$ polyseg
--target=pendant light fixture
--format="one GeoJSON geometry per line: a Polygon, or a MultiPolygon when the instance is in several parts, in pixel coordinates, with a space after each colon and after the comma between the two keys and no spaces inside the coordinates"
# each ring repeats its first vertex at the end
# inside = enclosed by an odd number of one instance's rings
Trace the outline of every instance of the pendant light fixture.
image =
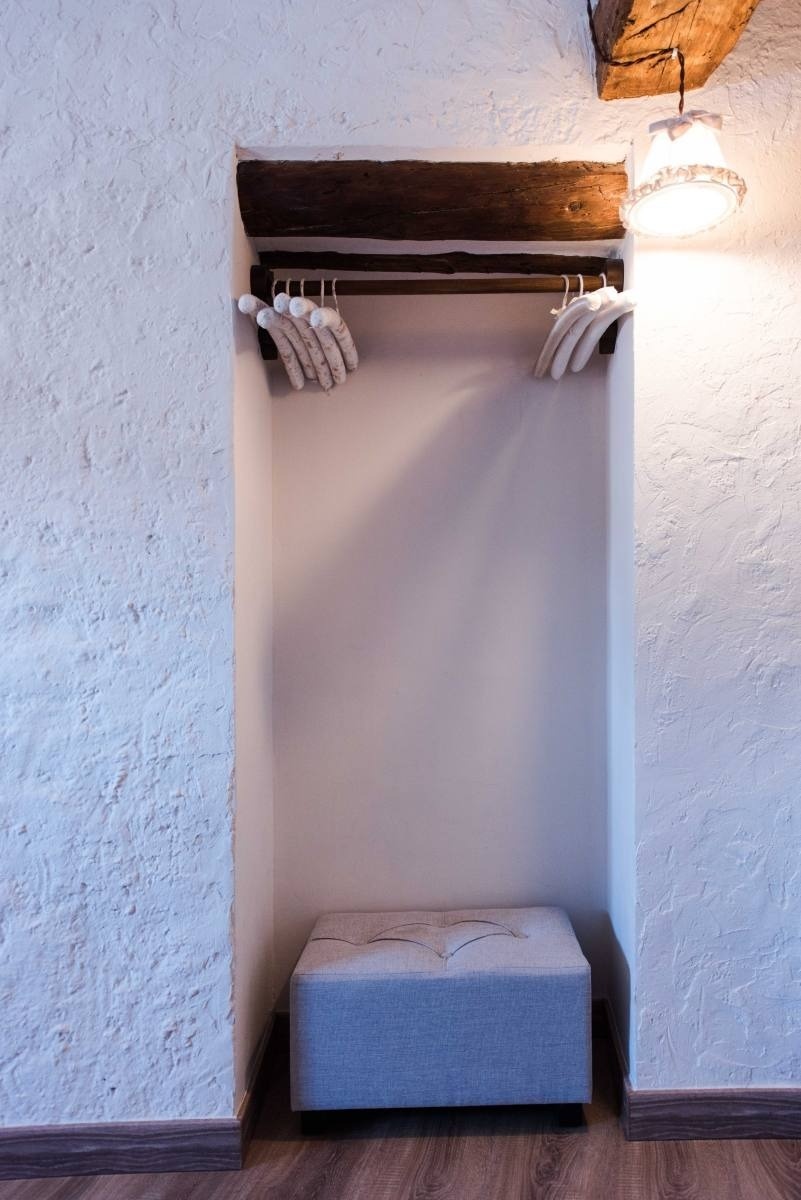
{"type": "Polygon", "coordinates": [[[745,181],[727,165],[716,134],[723,124],[720,115],[700,110],[684,112],[683,59],[681,55],[682,83],[678,115],[655,122],[649,126],[651,144],[643,166],[642,181],[627,193],[621,205],[620,214],[625,227],[644,236],[678,238],[690,236],[713,228],[735,212],[741,204],[746,193],[745,181]]]}
{"type": "Polygon", "coordinates": [[[626,193],[620,208],[621,219],[626,228],[641,235],[653,237],[683,238],[711,229],[733,214],[742,203],[746,192],[745,180],[727,166],[717,135],[722,126],[722,116],[702,110],[684,111],[685,79],[684,54],[677,47],[658,50],[636,59],[624,60],[611,59],[603,53],[598,42],[590,0],[587,1],[593,43],[597,56],[613,66],[624,66],[669,56],[678,60],[680,73],[678,115],[657,121],[649,126],[651,144],[643,166],[641,182],[626,193]]]}

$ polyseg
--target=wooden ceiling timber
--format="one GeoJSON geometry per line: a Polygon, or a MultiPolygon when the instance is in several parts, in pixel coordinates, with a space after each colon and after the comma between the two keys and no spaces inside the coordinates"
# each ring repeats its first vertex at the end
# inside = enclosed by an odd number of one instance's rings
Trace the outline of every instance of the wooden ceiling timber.
{"type": "Polygon", "coordinates": [[[504,163],[346,160],[324,161],[258,161],[239,162],[237,170],[239,201],[245,232],[252,237],[370,238],[383,240],[556,241],[565,242],[619,239],[624,235],[618,208],[628,185],[624,164],[581,161],[566,162],[504,163]]]}
{"type": "MultiPolygon", "coordinates": [[[[760,0],[650,0],[599,0],[593,14],[598,43],[605,57],[626,61],[662,48],[677,47],[685,56],[686,90],[701,88],[735,46],[760,0]]],[[[613,66],[599,59],[596,68],[599,97],[608,100],[677,93],[679,86],[679,62],[666,56],[633,65],[613,66]]]]}

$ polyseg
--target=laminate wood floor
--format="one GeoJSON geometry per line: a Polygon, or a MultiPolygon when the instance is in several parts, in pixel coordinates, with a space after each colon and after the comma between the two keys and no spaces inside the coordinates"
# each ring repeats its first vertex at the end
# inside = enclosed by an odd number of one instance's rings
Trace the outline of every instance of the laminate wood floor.
{"type": "Polygon", "coordinates": [[[242,1173],[109,1176],[0,1182],[0,1200],[697,1200],[801,1200],[801,1141],[724,1141],[626,1143],[618,1127],[610,1042],[602,1038],[595,1042],[595,1101],[586,1108],[587,1127],[566,1131],[558,1128],[554,1113],[546,1109],[491,1109],[422,1111],[386,1114],[357,1114],[335,1121],[324,1136],[301,1137],[298,1118],[289,1111],[286,1054],[280,1047],[275,1052],[260,1120],[242,1173]]]}

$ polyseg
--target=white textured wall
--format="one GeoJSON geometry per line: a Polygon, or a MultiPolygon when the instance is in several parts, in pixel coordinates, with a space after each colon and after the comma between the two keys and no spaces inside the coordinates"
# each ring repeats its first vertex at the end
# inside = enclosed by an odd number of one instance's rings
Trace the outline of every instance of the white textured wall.
{"type": "Polygon", "coordinates": [[[568,908],[595,969],[595,985],[603,993],[605,980],[605,559],[606,408],[601,363],[558,384],[533,380],[532,363],[551,322],[549,297],[349,298],[342,303],[363,358],[358,372],[331,398],[314,391],[276,394],[274,411],[276,920],[279,979],[285,981],[317,915],[326,911],[558,903],[568,908]]]}
{"type": "MultiPolygon", "coordinates": [[[[801,420],[799,409],[801,303],[795,281],[801,250],[797,203],[801,181],[801,76],[774,112],[785,124],[775,146],[756,137],[741,161],[752,189],[748,218],[697,248],[640,256],[636,278],[644,302],[636,328],[636,649],[638,954],[637,1079],[641,1087],[801,1083],[801,808],[798,797],[801,762],[801,420]]],[[[783,48],[777,43],[775,68],[780,74],[783,48]]],[[[798,31],[788,53],[801,53],[798,31]]]]}
{"type": "Polygon", "coordinates": [[[5,145],[2,174],[3,293],[9,315],[3,326],[1,467],[3,478],[3,813],[0,831],[3,1036],[0,1040],[0,1116],[5,1124],[206,1116],[232,1112],[231,992],[232,560],[230,217],[227,200],[232,136],[210,120],[198,79],[182,91],[200,61],[210,70],[209,44],[188,12],[134,5],[32,3],[7,7],[0,70],[5,145]]]}
{"type": "MultiPolygon", "coordinates": [[[[229,792],[232,761],[230,163],[231,146],[456,146],[467,152],[551,143],[566,153],[628,141],[632,126],[664,102],[601,104],[594,97],[582,0],[400,6],[208,0],[48,4],[12,4],[1,49],[3,285],[11,319],[3,325],[4,650],[3,983],[0,1113],[4,1122],[208,1115],[232,1110],[230,903],[233,895],[229,792]]],[[[797,925],[798,602],[797,301],[792,287],[801,245],[794,210],[799,181],[799,17],[792,5],[763,0],[738,48],[698,100],[737,116],[729,148],[750,168],[748,213],[710,244],[732,254],[689,248],[685,265],[695,288],[687,299],[670,255],[640,253],[636,271],[660,301],[643,305],[637,320],[638,721],[639,1055],[644,1085],[799,1078],[788,1031],[797,1016],[792,931],[797,925]]]]}
{"type": "MultiPolygon", "coordinates": [[[[801,941],[801,816],[797,796],[801,765],[801,558],[801,425],[798,407],[801,307],[795,280],[801,249],[797,201],[801,179],[801,16],[796,9],[763,0],[734,58],[722,70],[737,136],[728,142],[750,189],[743,216],[692,244],[637,252],[634,279],[642,300],[634,327],[635,403],[635,654],[637,919],[636,1080],[639,1087],[776,1085],[801,1083],[801,941]]],[[[702,99],[722,103],[719,87],[702,99]]]]}

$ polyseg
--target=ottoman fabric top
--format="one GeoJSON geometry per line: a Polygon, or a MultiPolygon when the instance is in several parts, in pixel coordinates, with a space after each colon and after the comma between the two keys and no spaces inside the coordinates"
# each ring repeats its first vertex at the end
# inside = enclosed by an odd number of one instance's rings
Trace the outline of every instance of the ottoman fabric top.
{"type": "Polygon", "coordinates": [[[367,977],[371,976],[494,973],[531,973],[587,972],[588,967],[565,911],[554,907],[327,914],[318,920],[295,970],[295,976],[367,977]]]}

